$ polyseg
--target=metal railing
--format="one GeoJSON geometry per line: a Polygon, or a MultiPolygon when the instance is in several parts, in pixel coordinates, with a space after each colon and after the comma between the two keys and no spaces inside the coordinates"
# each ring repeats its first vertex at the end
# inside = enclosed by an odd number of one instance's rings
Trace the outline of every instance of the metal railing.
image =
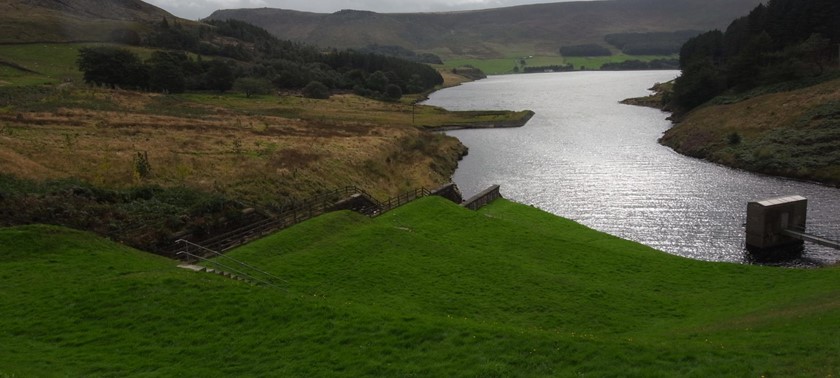
{"type": "Polygon", "coordinates": [[[289,282],[256,267],[213,250],[191,242],[181,239],[175,242],[184,245],[184,249],[178,252],[178,256],[185,256],[217,267],[222,271],[233,274],[253,282],[262,284],[287,291],[287,289],[279,286],[274,282],[277,281],[288,283],[289,282]],[[199,255],[191,252],[190,248],[201,250],[204,255],[199,255]],[[231,262],[234,266],[217,261],[217,259],[223,259],[231,262]],[[214,257],[213,259],[206,257],[206,253],[211,253],[214,257]]]}
{"type": "MultiPolygon", "coordinates": [[[[186,242],[201,246],[208,251],[217,251],[224,252],[253,240],[294,225],[331,211],[339,201],[354,195],[358,195],[371,204],[373,208],[367,207],[358,211],[370,217],[375,217],[420,198],[431,195],[428,189],[422,188],[400,194],[385,201],[379,201],[367,192],[355,186],[347,186],[335,190],[319,194],[297,203],[291,208],[274,217],[262,219],[194,243],[181,238],[176,244],[182,240],[186,242]]],[[[180,246],[169,252],[176,255],[182,250],[180,246]]]]}

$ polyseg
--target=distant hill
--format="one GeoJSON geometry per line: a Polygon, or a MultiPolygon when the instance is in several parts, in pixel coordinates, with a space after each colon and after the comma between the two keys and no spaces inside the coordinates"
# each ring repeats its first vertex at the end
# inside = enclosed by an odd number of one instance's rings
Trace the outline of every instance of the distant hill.
{"type": "Polygon", "coordinates": [[[323,14],[271,8],[224,10],[214,12],[209,19],[239,19],[262,27],[281,38],[337,48],[359,48],[373,44],[401,46],[412,50],[430,52],[444,56],[478,57],[482,58],[503,57],[512,53],[546,54],[557,55],[560,46],[594,43],[610,46],[603,40],[607,34],[637,32],[662,32],[682,30],[705,30],[725,27],[732,19],[747,12],[759,4],[761,0],[609,0],[605,1],[566,2],[529,5],[483,10],[442,13],[414,13],[384,14],[365,11],[345,10],[330,14],[323,14]]]}
{"type": "Polygon", "coordinates": [[[113,31],[128,30],[140,33],[151,30],[152,24],[166,18],[171,20],[178,18],[159,8],[139,0],[75,0],[71,1],[49,0],[5,0],[0,3],[0,43],[55,42],[88,41],[110,41],[113,31]]]}

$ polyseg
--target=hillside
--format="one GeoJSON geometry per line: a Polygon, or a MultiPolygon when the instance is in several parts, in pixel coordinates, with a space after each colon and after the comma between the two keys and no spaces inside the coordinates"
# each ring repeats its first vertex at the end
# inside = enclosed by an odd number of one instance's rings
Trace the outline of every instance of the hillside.
{"type": "MultiPolygon", "coordinates": [[[[42,1],[3,4],[15,12],[3,14],[5,18],[60,14],[78,21],[78,30],[93,30],[129,19],[149,23],[151,31],[124,44],[91,42],[27,43],[25,38],[0,46],[0,226],[36,223],[58,224],[87,230],[144,250],[164,253],[175,239],[190,235],[201,238],[279,213],[312,196],[354,184],[382,200],[420,187],[433,188],[448,182],[466,148],[457,139],[423,129],[523,125],[531,112],[453,112],[414,103],[445,79],[429,65],[378,55],[342,51],[326,54],[315,47],[279,40],[260,28],[237,21],[213,21],[201,24],[160,16],[159,9],[132,2],[42,1]],[[320,83],[319,96],[306,95],[304,88],[320,83]]],[[[47,23],[59,21],[35,18],[30,21],[47,23]]]]}
{"type": "Polygon", "coordinates": [[[153,23],[161,21],[164,17],[170,19],[176,19],[176,17],[161,9],[139,0],[120,0],[116,1],[98,0],[76,0],[70,1],[48,0],[7,0],[0,3],[0,43],[62,42],[77,41],[107,41],[113,39],[113,32],[129,30],[140,33],[150,31],[153,23]]]}
{"type": "Polygon", "coordinates": [[[748,15],[735,19],[723,32],[716,30],[701,34],[689,40],[683,47],[680,54],[681,76],[675,79],[667,96],[667,106],[675,111],[675,118],[679,123],[662,137],[661,142],[682,153],[750,171],[814,181],[840,186],[840,153],[837,148],[840,143],[840,75],[837,46],[840,42],[840,3],[830,0],[775,0],[752,10],[748,15]]]}
{"type": "Polygon", "coordinates": [[[733,18],[747,12],[758,4],[761,0],[610,0],[606,1],[562,2],[473,11],[442,13],[381,14],[372,12],[347,10],[329,14],[321,14],[269,8],[222,10],[213,13],[209,19],[238,19],[263,27],[279,37],[323,46],[360,48],[371,44],[402,46],[409,49],[434,53],[446,57],[478,57],[482,58],[507,57],[512,54],[534,54],[557,55],[560,46],[590,43],[597,43],[607,46],[603,38],[610,33],[672,31],[692,29],[703,30],[725,27],[733,18]]]}
{"type": "Polygon", "coordinates": [[[347,212],[330,213],[237,250],[233,255],[281,277],[279,288],[250,285],[216,275],[177,269],[176,262],[142,253],[84,233],[55,227],[33,226],[0,229],[0,272],[5,288],[0,293],[0,376],[453,376],[835,376],[839,371],[837,334],[840,330],[840,276],[837,268],[802,270],[703,262],[676,257],[600,233],[530,207],[501,201],[474,213],[437,198],[427,198],[374,219],[347,212]]]}
{"type": "Polygon", "coordinates": [[[721,96],[683,116],[677,125],[665,133],[660,142],[684,154],[751,171],[821,182],[832,185],[840,185],[840,151],[837,147],[840,143],[840,80],[836,78],[814,86],[788,91],[783,84],[773,87],[763,87],[740,95],[721,96]]]}

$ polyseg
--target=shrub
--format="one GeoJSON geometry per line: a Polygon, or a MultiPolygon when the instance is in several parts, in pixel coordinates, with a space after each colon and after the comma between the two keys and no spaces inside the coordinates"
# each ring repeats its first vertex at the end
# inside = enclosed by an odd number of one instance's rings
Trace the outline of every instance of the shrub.
{"type": "Polygon", "coordinates": [[[318,99],[326,99],[330,98],[331,93],[329,88],[321,82],[317,81],[311,81],[304,87],[302,91],[303,95],[307,98],[318,99]]]}
{"type": "Polygon", "coordinates": [[[234,90],[241,92],[249,98],[253,95],[260,95],[269,93],[273,87],[268,81],[261,79],[249,77],[244,77],[236,80],[233,85],[234,90]]]}
{"type": "Polygon", "coordinates": [[[385,89],[384,95],[384,99],[388,101],[398,101],[402,96],[402,91],[400,87],[394,84],[388,84],[385,89]]]}

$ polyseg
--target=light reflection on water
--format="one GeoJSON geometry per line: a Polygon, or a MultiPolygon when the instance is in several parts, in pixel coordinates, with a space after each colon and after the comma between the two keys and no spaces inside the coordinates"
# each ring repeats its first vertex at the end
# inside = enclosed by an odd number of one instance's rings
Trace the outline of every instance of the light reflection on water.
{"type": "MultiPolygon", "coordinates": [[[[671,126],[666,114],[654,109],[618,104],[621,99],[645,95],[654,83],[667,81],[677,76],[679,71],[650,71],[646,72],[585,72],[498,76],[434,93],[427,103],[453,110],[530,109],[537,113],[524,128],[447,131],[470,148],[470,153],[460,164],[454,179],[467,197],[493,184],[500,184],[505,197],[572,219],[593,228],[674,254],[702,260],[737,262],[747,261],[743,248],[745,213],[747,201],[793,194],[802,195],[809,199],[808,232],[840,240],[840,189],[738,171],[680,155],[656,141],[671,126]]],[[[802,257],[790,265],[810,265],[840,261],[840,251],[807,244],[802,257]]]]}

